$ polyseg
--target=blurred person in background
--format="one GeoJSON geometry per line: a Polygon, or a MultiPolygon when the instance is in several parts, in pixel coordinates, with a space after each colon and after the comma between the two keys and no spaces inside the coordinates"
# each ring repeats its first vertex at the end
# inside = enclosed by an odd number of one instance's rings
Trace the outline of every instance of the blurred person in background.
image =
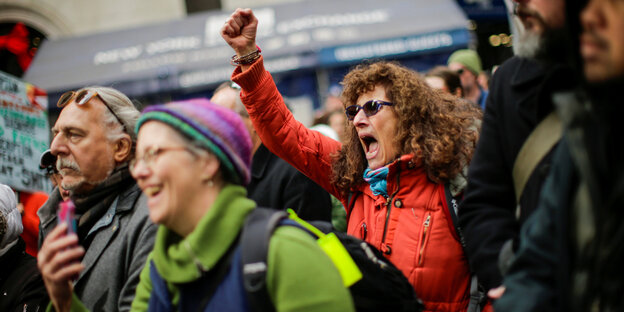
{"type": "Polygon", "coordinates": [[[522,223],[536,210],[540,192],[551,165],[552,149],[558,139],[556,133],[560,127],[555,123],[553,131],[546,130],[545,137],[553,137],[552,145],[547,145],[540,156],[535,144],[524,148],[525,142],[543,142],[544,139],[527,140],[532,133],[553,112],[554,108],[551,98],[554,91],[574,85],[574,76],[565,60],[571,46],[566,34],[564,0],[525,0],[516,2],[515,13],[524,24],[525,30],[514,47],[517,55],[503,63],[497,70],[493,77],[483,120],[480,139],[469,170],[467,189],[459,211],[459,221],[465,237],[467,252],[472,267],[486,291],[501,286],[503,274],[513,257],[522,223]],[[522,191],[516,187],[520,177],[519,173],[525,173],[526,180],[522,191]],[[534,167],[527,169],[523,163],[534,159],[534,167]],[[521,148],[526,151],[521,155],[521,148]]]}
{"type": "Polygon", "coordinates": [[[58,220],[57,211],[62,199],[60,192],[52,192],[48,201],[39,211],[40,226],[38,264],[51,300],[51,306],[57,311],[80,310],[85,309],[101,311],[128,311],[134,296],[140,272],[153,245],[156,227],[149,219],[146,201],[129,172],[128,163],[133,158],[136,139],[134,127],[139,114],[133,103],[125,95],[114,89],[103,87],[90,87],[64,93],[57,104],[62,110],[52,130],[51,154],[57,158],[56,166],[62,177],[60,183],[63,189],[68,190],[75,207],[75,219],[76,228],[69,231],[70,224],[58,220]]]}
{"type": "Polygon", "coordinates": [[[22,230],[21,217],[17,208],[16,196],[12,189],[6,185],[0,183],[0,268],[0,311],[12,312],[35,311],[44,310],[48,302],[48,297],[45,286],[37,267],[36,259],[25,252],[25,242],[20,237],[22,230]]]}
{"type": "Polygon", "coordinates": [[[488,96],[488,92],[486,90],[482,89],[478,82],[478,77],[483,70],[481,60],[476,51],[467,49],[462,49],[454,52],[450,55],[447,61],[448,67],[459,75],[463,90],[464,98],[485,110],[486,100],[488,96]]]}
{"type": "Polygon", "coordinates": [[[430,87],[435,89],[439,89],[456,96],[462,98],[464,97],[463,90],[459,76],[456,72],[451,70],[445,66],[437,66],[429,70],[425,75],[425,80],[430,87]]]}
{"type": "MultiPolygon", "coordinates": [[[[26,244],[26,250],[31,256],[36,257],[38,252],[38,247],[39,225],[40,221],[37,212],[49,198],[48,194],[39,192],[31,194],[27,197],[21,192],[20,197],[23,201],[23,206],[22,221],[24,228],[21,236],[24,240],[26,244]]],[[[50,180],[54,188],[55,188],[57,188],[63,200],[69,199],[69,192],[63,189],[60,185],[61,176],[56,168],[56,158],[48,149],[41,155],[39,167],[46,171],[46,175],[50,180]]],[[[53,192],[58,192],[54,189],[53,192]]]]}
{"type": "MultiPolygon", "coordinates": [[[[253,311],[246,299],[241,275],[242,267],[235,265],[241,254],[238,239],[248,214],[256,207],[256,203],[246,197],[245,185],[251,180],[252,146],[248,130],[238,114],[228,109],[205,100],[199,99],[147,107],[136,125],[138,133],[137,156],[131,163],[131,171],[143,191],[147,195],[150,217],[159,226],[154,247],[144,268],[132,307],[134,311],[253,311]],[[221,282],[217,273],[222,265],[230,266],[221,282]],[[214,291],[199,291],[212,284],[214,291]]],[[[353,311],[353,304],[349,292],[343,285],[342,278],[333,263],[321,249],[313,237],[299,228],[283,226],[276,229],[270,239],[266,276],[268,295],[276,311],[353,311]]]]}
{"type": "Polygon", "coordinates": [[[252,146],[251,180],[246,187],[249,198],[255,201],[259,206],[283,210],[291,207],[303,220],[315,220],[330,221],[332,205],[330,195],[322,188],[289,164],[269,151],[263,144],[252,124],[245,108],[240,99],[240,87],[232,82],[223,82],[215,91],[211,100],[212,102],[232,110],[241,116],[250,134],[252,146]]]}
{"type": "Polygon", "coordinates": [[[460,311],[468,308],[470,276],[468,264],[446,206],[445,184],[449,183],[453,194],[458,194],[466,183],[461,172],[469,163],[478,135],[478,129],[474,127],[481,115],[478,108],[469,103],[461,105],[454,96],[432,90],[417,73],[394,63],[382,62],[358,66],[345,76],[343,82],[344,90],[342,96],[349,124],[344,145],[307,128],[296,120],[288,110],[270,75],[264,68],[263,61],[255,41],[258,21],[250,9],[238,9],[227,20],[221,31],[222,36],[235,52],[234,62],[239,63],[231,78],[242,87],[241,98],[259,135],[270,150],[286,160],[341,200],[347,211],[348,234],[365,240],[383,252],[406,276],[424,303],[426,311],[460,311]]]}

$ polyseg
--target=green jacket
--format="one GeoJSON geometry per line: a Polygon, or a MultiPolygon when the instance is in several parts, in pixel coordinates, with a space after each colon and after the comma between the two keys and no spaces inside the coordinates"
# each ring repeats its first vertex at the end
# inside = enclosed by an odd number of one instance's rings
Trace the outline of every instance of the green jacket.
{"type": "MultiPolygon", "coordinates": [[[[159,227],[154,247],[143,270],[131,311],[146,311],[152,289],[149,272],[152,259],[160,275],[167,281],[174,306],[178,305],[179,295],[175,284],[192,282],[201,276],[201,270],[207,271],[214,267],[235,240],[243,225],[246,216],[255,207],[255,203],[247,198],[245,189],[239,186],[229,185],[223,189],[213,205],[200,221],[194,231],[185,238],[179,236],[163,226],[159,227]]],[[[310,235],[296,228],[284,226],[277,229],[270,241],[268,257],[267,288],[277,311],[353,311],[353,304],[348,290],[342,284],[341,277],[331,261],[318,246],[310,235]]]]}

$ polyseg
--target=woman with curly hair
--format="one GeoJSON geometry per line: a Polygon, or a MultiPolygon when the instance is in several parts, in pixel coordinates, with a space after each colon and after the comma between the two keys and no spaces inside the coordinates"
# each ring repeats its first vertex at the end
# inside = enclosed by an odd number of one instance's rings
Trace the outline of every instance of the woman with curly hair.
{"type": "Polygon", "coordinates": [[[348,234],[361,238],[377,247],[404,273],[425,305],[426,311],[464,311],[468,308],[470,276],[469,267],[446,205],[445,184],[451,185],[451,191],[458,193],[465,184],[463,173],[471,158],[478,136],[477,125],[481,116],[478,108],[440,91],[431,90],[417,73],[394,63],[382,62],[358,66],[344,77],[343,101],[348,121],[345,145],[310,130],[296,120],[284,104],[271,76],[264,68],[255,40],[258,21],[249,9],[238,9],[227,21],[221,31],[222,36],[236,53],[233,62],[238,65],[231,78],[242,87],[241,98],[262,141],[272,152],[287,161],[341,200],[347,211],[348,234]]]}

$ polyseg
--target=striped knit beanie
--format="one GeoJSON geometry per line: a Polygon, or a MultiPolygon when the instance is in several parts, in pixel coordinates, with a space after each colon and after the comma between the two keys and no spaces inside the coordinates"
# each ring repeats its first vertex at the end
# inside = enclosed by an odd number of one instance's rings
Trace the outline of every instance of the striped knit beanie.
{"type": "Polygon", "coordinates": [[[240,116],[230,109],[216,105],[206,99],[195,99],[160,105],[156,105],[147,107],[137,121],[136,128],[137,133],[144,123],[151,120],[159,121],[167,124],[191,139],[199,143],[218,158],[221,164],[221,169],[225,175],[231,177],[236,184],[247,185],[250,181],[251,151],[252,147],[249,133],[240,116]]]}

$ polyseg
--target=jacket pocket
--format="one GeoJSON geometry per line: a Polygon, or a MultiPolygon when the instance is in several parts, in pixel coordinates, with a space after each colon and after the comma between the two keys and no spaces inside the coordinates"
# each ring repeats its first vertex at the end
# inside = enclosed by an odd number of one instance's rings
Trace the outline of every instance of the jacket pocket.
{"type": "Polygon", "coordinates": [[[422,226],[421,236],[419,245],[417,253],[417,258],[416,265],[421,268],[424,264],[424,258],[432,226],[433,216],[430,211],[425,214],[424,220],[422,226]]]}

